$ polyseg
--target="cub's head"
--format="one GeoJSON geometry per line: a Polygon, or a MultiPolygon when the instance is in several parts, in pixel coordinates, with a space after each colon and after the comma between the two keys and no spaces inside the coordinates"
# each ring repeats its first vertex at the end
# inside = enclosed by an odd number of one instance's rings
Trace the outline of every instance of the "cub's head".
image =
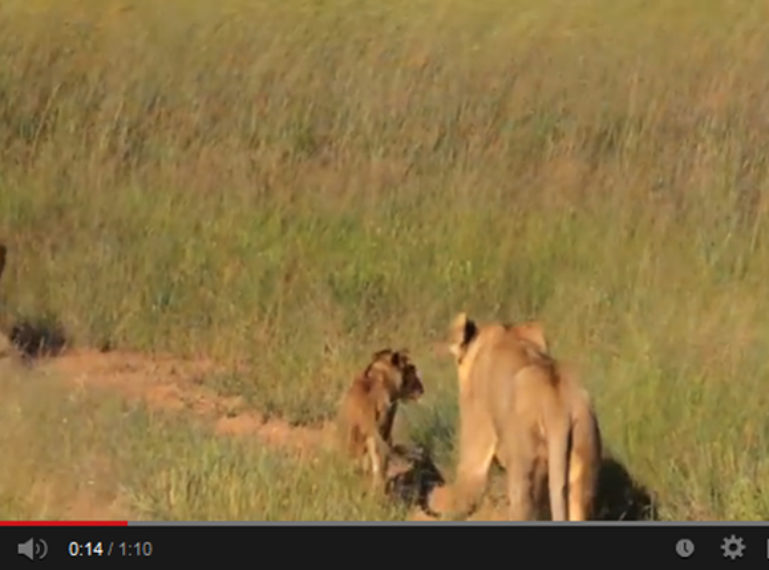
{"type": "Polygon", "coordinates": [[[473,320],[469,318],[465,312],[461,312],[455,316],[450,326],[449,331],[448,350],[458,362],[464,357],[470,344],[476,337],[478,333],[478,326],[473,320]]]}
{"type": "Polygon", "coordinates": [[[382,367],[387,368],[387,375],[398,399],[416,401],[424,394],[424,388],[419,370],[411,360],[407,350],[404,349],[396,351],[388,348],[376,352],[373,356],[373,362],[382,367]]]}

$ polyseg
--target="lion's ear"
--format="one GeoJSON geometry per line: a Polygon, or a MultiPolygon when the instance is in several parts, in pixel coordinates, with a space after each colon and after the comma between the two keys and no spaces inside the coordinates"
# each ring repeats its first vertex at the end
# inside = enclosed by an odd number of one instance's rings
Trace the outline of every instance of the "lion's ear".
{"type": "Polygon", "coordinates": [[[547,352],[548,347],[544,331],[544,327],[540,321],[529,321],[516,326],[515,329],[516,333],[522,338],[534,344],[543,352],[547,352]]]}
{"type": "Polygon", "coordinates": [[[450,328],[452,332],[458,330],[462,330],[466,325],[468,321],[468,317],[466,312],[462,311],[457,314],[456,315],[451,322],[450,328]]]}
{"type": "Polygon", "coordinates": [[[477,333],[477,327],[474,321],[468,317],[467,313],[463,311],[457,314],[452,321],[451,325],[449,342],[450,350],[455,356],[459,356],[463,351],[465,346],[473,340],[477,333]]]}
{"type": "Polygon", "coordinates": [[[471,342],[475,337],[478,331],[478,328],[475,321],[468,317],[466,313],[460,313],[463,318],[462,331],[462,344],[467,344],[471,342]]]}
{"type": "Polygon", "coordinates": [[[466,344],[472,341],[475,337],[478,331],[477,325],[476,325],[475,321],[471,320],[467,320],[465,324],[464,331],[464,341],[466,344]]]}

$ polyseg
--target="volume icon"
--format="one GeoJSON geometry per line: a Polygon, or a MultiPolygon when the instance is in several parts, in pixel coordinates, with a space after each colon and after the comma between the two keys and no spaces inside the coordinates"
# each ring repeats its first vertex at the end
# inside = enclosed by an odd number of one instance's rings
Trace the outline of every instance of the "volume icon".
{"type": "Polygon", "coordinates": [[[17,554],[25,556],[31,560],[40,560],[46,557],[48,550],[47,543],[41,539],[36,540],[33,538],[29,538],[28,540],[22,543],[18,543],[17,548],[17,554]]]}

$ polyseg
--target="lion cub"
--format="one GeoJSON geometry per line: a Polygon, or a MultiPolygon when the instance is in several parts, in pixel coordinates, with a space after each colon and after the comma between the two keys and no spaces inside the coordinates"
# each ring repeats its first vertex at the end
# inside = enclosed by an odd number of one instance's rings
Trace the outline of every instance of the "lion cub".
{"type": "Polygon", "coordinates": [[[370,470],[372,477],[372,486],[383,485],[392,450],[392,429],[398,403],[418,400],[425,392],[419,371],[405,350],[395,351],[388,348],[376,352],[363,372],[355,378],[341,401],[338,420],[340,429],[341,442],[347,453],[356,460],[364,472],[370,470]]]}

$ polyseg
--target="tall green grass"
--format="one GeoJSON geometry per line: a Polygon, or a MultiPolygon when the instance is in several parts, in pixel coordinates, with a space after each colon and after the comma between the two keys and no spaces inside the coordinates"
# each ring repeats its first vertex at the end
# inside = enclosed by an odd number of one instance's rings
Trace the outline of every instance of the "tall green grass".
{"type": "Polygon", "coordinates": [[[769,266],[767,243],[769,8],[761,1],[548,2],[516,1],[270,2],[9,0],[0,7],[0,234],[11,249],[0,292],[10,320],[43,316],[60,321],[75,343],[206,355],[250,365],[237,380],[260,407],[305,422],[329,415],[341,390],[373,350],[388,344],[409,346],[424,369],[428,392],[425,405],[408,411],[421,438],[453,426],[453,369],[430,351],[455,312],[464,308],[479,318],[543,319],[556,355],[577,361],[595,398],[606,441],[633,472],[658,492],[667,518],[755,519],[769,516],[766,407],[767,293],[769,266]]]}

